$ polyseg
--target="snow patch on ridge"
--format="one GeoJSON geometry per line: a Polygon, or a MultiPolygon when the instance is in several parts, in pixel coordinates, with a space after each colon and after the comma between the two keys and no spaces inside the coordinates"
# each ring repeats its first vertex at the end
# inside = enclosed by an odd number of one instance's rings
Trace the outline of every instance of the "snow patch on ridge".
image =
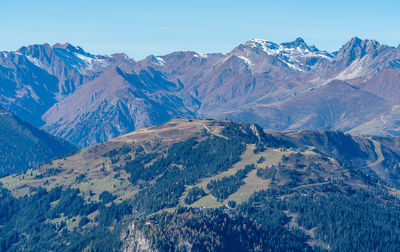
{"type": "Polygon", "coordinates": [[[97,68],[107,67],[108,65],[106,58],[109,58],[109,56],[104,56],[101,58],[94,56],[90,56],[78,53],[74,53],[74,55],[83,61],[84,65],[87,70],[93,70],[97,68]]]}
{"type": "Polygon", "coordinates": [[[208,58],[208,55],[199,53],[195,53],[193,56],[193,57],[200,58],[208,58]]]}
{"type": "Polygon", "coordinates": [[[161,66],[165,66],[166,64],[165,60],[162,58],[158,56],[153,56],[152,58],[152,62],[156,65],[161,66]]]}
{"type": "Polygon", "coordinates": [[[8,52],[1,52],[2,56],[5,58],[9,57],[8,56],[8,52]]]}
{"type": "Polygon", "coordinates": [[[38,67],[43,69],[44,67],[43,63],[37,58],[35,58],[30,55],[26,55],[26,57],[30,62],[38,67]]]}
{"type": "Polygon", "coordinates": [[[249,59],[243,56],[238,56],[239,58],[243,60],[250,70],[252,70],[254,65],[253,64],[249,59]]]}

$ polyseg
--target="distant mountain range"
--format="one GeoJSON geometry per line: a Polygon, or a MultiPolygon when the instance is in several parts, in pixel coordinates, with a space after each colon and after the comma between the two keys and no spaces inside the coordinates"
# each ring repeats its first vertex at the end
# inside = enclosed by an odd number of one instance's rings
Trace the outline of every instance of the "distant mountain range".
{"type": "Polygon", "coordinates": [[[108,56],[94,55],[70,44],[34,45],[23,47],[15,52],[0,52],[0,105],[32,124],[82,147],[105,141],[138,128],[162,123],[174,117],[227,118],[231,120],[257,123],[265,128],[277,130],[316,129],[332,129],[358,134],[400,135],[400,47],[390,47],[371,40],[351,39],[336,52],[330,53],[306,44],[300,37],[293,42],[278,44],[258,39],[254,39],[238,46],[228,53],[201,54],[194,52],[176,52],[163,56],[150,56],[137,62],[123,53],[108,56]]]}

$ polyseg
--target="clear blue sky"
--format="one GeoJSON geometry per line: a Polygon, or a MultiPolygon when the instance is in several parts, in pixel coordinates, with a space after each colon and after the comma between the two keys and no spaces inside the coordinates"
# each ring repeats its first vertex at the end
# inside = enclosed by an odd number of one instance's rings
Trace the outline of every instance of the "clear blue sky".
{"type": "Polygon", "coordinates": [[[95,1],[89,0],[0,0],[0,50],[15,50],[21,46],[36,43],[44,43],[69,42],[93,53],[104,54],[123,52],[136,59],[140,59],[150,54],[161,55],[178,50],[192,50],[203,53],[214,52],[227,52],[237,45],[253,38],[260,38],[276,42],[292,41],[297,37],[302,37],[308,43],[329,51],[335,51],[353,36],[377,40],[381,43],[397,47],[400,42],[400,0],[353,0],[317,1],[311,0],[263,1],[209,0],[187,1],[173,0],[157,1],[99,0],[95,1]]]}

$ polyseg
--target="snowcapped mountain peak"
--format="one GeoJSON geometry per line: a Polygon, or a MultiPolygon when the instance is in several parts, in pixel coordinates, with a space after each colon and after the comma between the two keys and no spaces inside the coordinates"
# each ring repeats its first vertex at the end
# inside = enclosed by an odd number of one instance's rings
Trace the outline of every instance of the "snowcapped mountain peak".
{"type": "Polygon", "coordinates": [[[80,47],[78,46],[74,46],[68,43],[62,44],[56,43],[58,44],[53,45],[52,47],[54,51],[58,54],[74,54],[78,56],[79,55],[83,55],[90,58],[95,58],[96,56],[89,53],[85,51],[80,47]]]}
{"type": "Polygon", "coordinates": [[[108,68],[111,58],[110,56],[96,55],[91,54],[87,52],[79,46],[74,46],[69,43],[62,44],[58,43],[52,46],[54,53],[68,65],[77,69],[79,72],[84,73],[98,69],[108,68]]]}
{"type": "Polygon", "coordinates": [[[38,44],[21,47],[16,53],[19,53],[23,55],[32,63],[40,68],[48,70],[51,68],[59,68],[58,62],[61,64],[65,64],[81,74],[88,75],[108,69],[116,60],[113,56],[101,55],[94,55],[85,51],[84,49],[79,46],[75,46],[69,43],[57,43],[52,46],[46,43],[47,44],[38,44]],[[52,58],[58,59],[56,61],[52,58]]]}
{"type": "MultiPolygon", "coordinates": [[[[253,39],[240,46],[242,49],[232,51],[234,55],[235,54],[242,55],[241,51],[245,50],[249,50],[258,53],[261,51],[270,56],[275,57],[284,63],[290,68],[297,71],[305,71],[310,70],[315,63],[322,59],[327,60],[331,60],[334,56],[327,52],[318,50],[315,46],[308,46],[302,38],[298,38],[291,42],[287,42],[279,44],[260,39],[253,39]]],[[[248,52],[245,56],[249,58],[248,52]]]]}
{"type": "Polygon", "coordinates": [[[270,55],[277,55],[283,52],[294,54],[307,54],[313,52],[315,56],[319,55],[325,58],[332,58],[333,56],[326,52],[318,50],[315,46],[308,46],[302,38],[297,38],[295,41],[282,43],[279,45],[265,40],[259,39],[253,39],[245,43],[244,46],[254,48],[261,48],[265,52],[270,55]]]}
{"type": "Polygon", "coordinates": [[[301,37],[297,37],[299,38],[295,38],[297,39],[293,42],[298,43],[305,44],[304,38],[303,40],[301,37]]]}
{"type": "Polygon", "coordinates": [[[246,46],[253,48],[260,48],[264,51],[271,54],[275,53],[275,49],[276,50],[280,47],[276,44],[275,43],[260,39],[253,39],[243,44],[246,46]]]}
{"type": "Polygon", "coordinates": [[[52,46],[53,49],[60,49],[65,50],[69,52],[81,54],[88,54],[88,53],[84,51],[81,47],[77,46],[73,46],[73,45],[69,43],[61,44],[58,43],[52,46]]]}
{"type": "Polygon", "coordinates": [[[294,49],[299,48],[303,50],[307,50],[310,51],[310,49],[303,39],[299,37],[295,41],[282,43],[281,46],[285,47],[286,48],[292,48],[294,49]]]}

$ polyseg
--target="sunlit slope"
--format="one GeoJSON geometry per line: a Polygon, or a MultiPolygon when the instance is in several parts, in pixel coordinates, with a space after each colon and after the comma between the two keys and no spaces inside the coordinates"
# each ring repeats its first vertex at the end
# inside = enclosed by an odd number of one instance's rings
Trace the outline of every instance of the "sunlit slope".
{"type": "MultiPolygon", "coordinates": [[[[360,182],[351,177],[349,169],[359,168],[370,174],[390,184],[397,183],[395,170],[382,168],[383,163],[391,164],[396,157],[397,144],[386,140],[381,147],[378,140],[374,141],[367,138],[355,137],[334,132],[296,131],[284,133],[272,132],[266,133],[256,126],[225,121],[186,119],[174,119],[162,125],[141,129],[106,142],[81,150],[75,154],[44,165],[37,169],[3,178],[0,180],[4,187],[9,188],[16,197],[32,193],[40,187],[49,189],[59,186],[79,188],[81,193],[86,199],[97,200],[100,193],[107,190],[117,197],[116,202],[128,199],[136,199],[136,193],[154,187],[167,174],[176,167],[186,174],[193,174],[193,172],[184,170],[188,163],[177,158],[167,165],[157,166],[161,159],[168,159],[171,151],[178,144],[194,144],[187,150],[189,156],[197,151],[194,146],[205,143],[205,148],[210,151],[199,157],[204,159],[213,154],[212,147],[230,140],[240,148],[239,155],[229,167],[219,168],[192,178],[181,182],[184,189],[179,189],[178,202],[174,199],[173,203],[159,206],[151,210],[142,206],[143,211],[161,210],[170,206],[184,205],[212,207],[217,207],[232,201],[239,203],[246,201],[254,192],[269,188],[272,181],[274,185],[289,185],[293,188],[310,187],[324,185],[333,180],[345,181],[352,186],[362,186],[360,182]],[[212,181],[232,176],[249,165],[254,165],[254,169],[250,170],[240,181],[237,189],[229,192],[229,196],[218,200],[206,186],[212,181]],[[202,188],[205,194],[191,204],[185,204],[185,198],[192,187],[202,188]],[[319,170],[309,168],[310,163],[317,165],[319,170]],[[153,168],[155,174],[142,175],[150,172],[153,168]],[[389,163],[384,157],[389,158],[393,161],[389,163]],[[379,150],[384,147],[384,154],[379,150]],[[133,179],[132,171],[137,178],[133,179]],[[383,155],[390,151],[391,155],[383,155]]],[[[216,157],[225,154],[223,150],[216,157]]],[[[217,161],[216,166],[222,166],[217,161]]]]}

